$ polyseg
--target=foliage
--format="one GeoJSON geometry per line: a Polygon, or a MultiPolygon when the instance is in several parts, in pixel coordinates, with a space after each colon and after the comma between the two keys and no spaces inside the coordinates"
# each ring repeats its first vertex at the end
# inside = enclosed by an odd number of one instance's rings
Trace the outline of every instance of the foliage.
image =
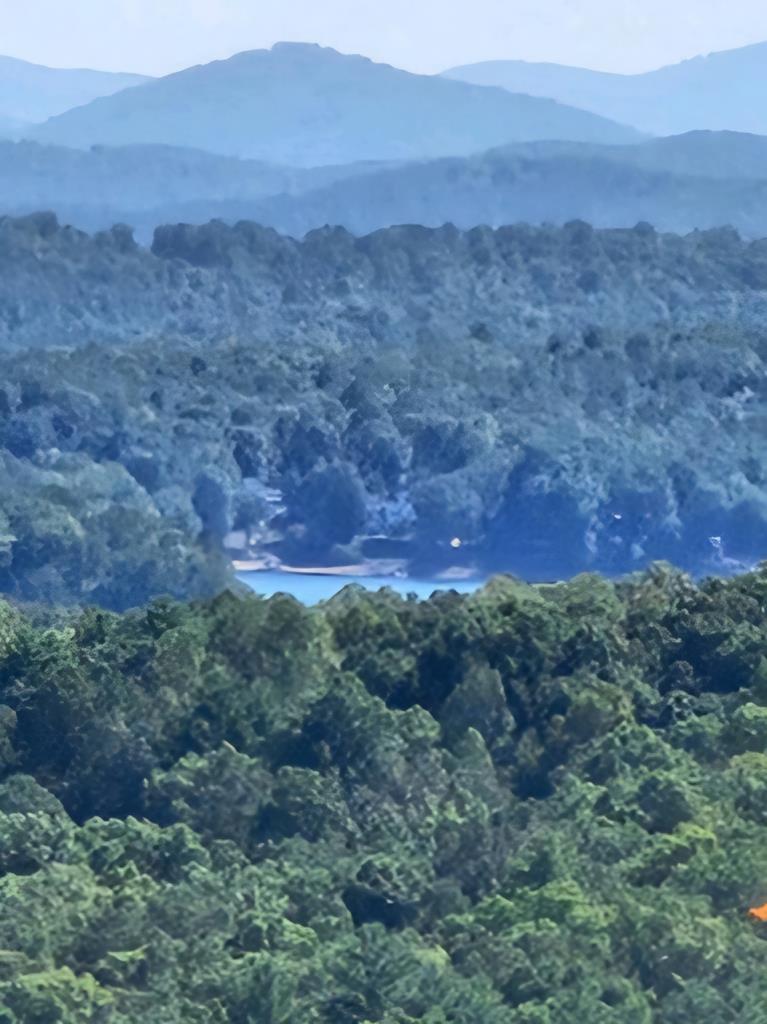
{"type": "Polygon", "coordinates": [[[255,549],[293,565],[342,565],[379,557],[409,558],[414,576],[459,564],[544,582],[590,570],[619,575],[664,558],[696,574],[749,568],[767,545],[767,456],[762,442],[767,352],[763,329],[767,242],[744,243],[731,229],[671,237],[648,229],[599,231],[580,221],[557,228],[393,228],[362,239],[330,227],[298,241],[252,223],[163,227],[150,251],[135,244],[124,226],[90,238],[41,214],[0,220],[0,592],[22,600],[129,609],[165,592],[184,599],[214,595],[225,585],[229,550],[255,549]]]}
{"type": "Polygon", "coordinates": [[[767,995],[763,966],[767,926],[747,913],[767,900],[767,750],[765,668],[767,571],[698,585],[669,567],[659,566],[616,585],[590,575],[553,587],[533,587],[502,577],[470,597],[441,593],[425,603],[351,589],[311,611],[288,598],[234,598],[184,605],[165,600],[123,615],[94,610],[45,624],[0,604],[0,1019],[3,1024],[132,1024],[152,1019],[178,1024],[364,1024],[687,1024],[692,1020],[762,1024],[767,995]]]}

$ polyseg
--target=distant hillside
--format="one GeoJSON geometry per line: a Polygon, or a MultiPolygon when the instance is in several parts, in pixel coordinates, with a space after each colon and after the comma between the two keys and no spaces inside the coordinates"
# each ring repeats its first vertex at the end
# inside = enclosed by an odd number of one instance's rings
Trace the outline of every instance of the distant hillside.
{"type": "Polygon", "coordinates": [[[114,148],[97,146],[85,151],[23,141],[0,143],[0,210],[5,213],[25,213],[52,207],[65,218],[87,227],[109,227],[115,222],[161,208],[171,209],[192,201],[251,200],[282,193],[291,194],[331,183],[343,177],[358,176],[389,166],[385,164],[360,164],[310,169],[296,169],[163,145],[138,145],[114,148]]]}
{"type": "Polygon", "coordinates": [[[486,62],[454,68],[444,73],[447,78],[488,86],[499,86],[516,93],[522,92],[541,97],[549,97],[633,126],[650,134],[676,134],[698,129],[728,130],[767,134],[767,108],[761,100],[767,93],[767,42],[738,49],[702,56],[640,75],[617,75],[552,64],[538,64],[515,60],[486,62]]]}
{"type": "Polygon", "coordinates": [[[39,122],[91,101],[98,97],[106,96],[149,80],[146,76],[79,69],[66,69],[50,68],[0,55],[0,117],[22,122],[39,122]]]}
{"type": "Polygon", "coordinates": [[[357,56],[342,55],[333,50],[305,44],[279,44],[270,50],[252,51],[155,80],[139,88],[99,100],[50,120],[34,132],[38,140],[78,148],[97,144],[161,143],[298,166],[344,163],[372,159],[416,159],[469,153],[508,142],[541,139],[566,139],[611,143],[629,142],[638,138],[633,130],[558,103],[450,81],[439,77],[415,75],[357,56]]]}
{"type": "MultiPolygon", "coordinates": [[[[666,147],[653,142],[644,146],[608,147],[551,145],[511,146],[473,157],[445,159],[391,169],[329,185],[297,196],[278,196],[252,203],[229,202],[187,207],[187,220],[205,220],[204,213],[232,221],[248,216],[297,237],[326,224],[340,224],[359,235],[395,224],[419,224],[436,227],[448,222],[464,229],[483,223],[495,227],[517,222],[561,224],[579,218],[599,227],[630,227],[640,221],[650,222],[660,230],[682,233],[729,224],[750,238],[767,236],[767,165],[760,180],[756,178],[756,162],[743,162],[743,177],[724,178],[724,171],[738,159],[727,154],[720,159],[713,146],[696,162],[696,139],[687,150],[684,139],[666,147]]],[[[767,140],[758,140],[763,150],[767,140]]]]}
{"type": "Polygon", "coordinates": [[[82,600],[126,608],[154,593],[206,584],[202,563],[231,531],[252,527],[258,542],[290,564],[348,564],[374,551],[384,533],[426,573],[461,561],[493,571],[508,569],[531,579],[558,579],[588,568],[622,573],[662,557],[697,572],[722,571],[763,558],[767,549],[767,372],[767,241],[745,243],[729,230],[678,237],[649,230],[595,231],[579,221],[563,228],[393,229],[357,239],[344,230],[318,230],[299,243],[256,225],[162,228],[151,252],[135,246],[125,230],[89,237],[43,217],[0,221],[0,349],[0,461],[0,588],[27,598],[82,600]],[[276,489],[285,500],[275,509],[263,489],[276,489]]]}
{"type": "Polygon", "coordinates": [[[753,134],[728,131],[693,131],[677,135],[650,139],[636,145],[602,146],[585,143],[537,142],[505,147],[506,152],[535,159],[550,159],[556,157],[603,158],[628,164],[641,169],[702,178],[767,180],[767,137],[753,134]]]}
{"type": "Polygon", "coordinates": [[[680,232],[731,224],[747,237],[767,236],[767,138],[733,133],[692,133],[633,145],[603,146],[586,143],[542,142],[514,144],[471,157],[407,163],[373,162],[297,169],[166,146],[98,147],[85,151],[28,142],[0,143],[0,211],[15,215],[54,209],[62,220],[88,231],[109,229],[114,223],[130,223],[140,241],[149,245],[155,228],[163,223],[255,220],[296,236],[329,223],[341,225],[359,234],[401,222],[438,226],[448,221],[466,229],[482,223],[497,226],[518,221],[562,223],[579,218],[601,226],[631,226],[644,219],[660,229],[680,232]]]}

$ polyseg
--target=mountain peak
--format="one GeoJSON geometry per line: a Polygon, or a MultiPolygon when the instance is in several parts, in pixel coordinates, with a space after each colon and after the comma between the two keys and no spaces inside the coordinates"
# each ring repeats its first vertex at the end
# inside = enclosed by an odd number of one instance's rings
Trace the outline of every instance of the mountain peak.
{"type": "Polygon", "coordinates": [[[269,50],[248,50],[224,60],[188,69],[62,115],[42,126],[34,135],[41,141],[82,148],[97,144],[162,143],[301,167],[364,161],[421,159],[467,154],[510,142],[550,138],[599,142],[637,142],[638,134],[617,124],[553,102],[446,80],[438,76],[413,74],[361,56],[342,54],[331,48],[303,42],[279,42],[269,50]]]}
{"type": "MultiPolygon", "coordinates": [[[[261,60],[268,57],[285,61],[317,63],[321,61],[330,62],[363,62],[367,64],[376,63],[363,55],[343,53],[332,47],[322,45],[317,43],[285,40],[276,42],[268,49],[257,49],[244,51],[233,56],[230,60],[261,60]]],[[[225,60],[219,63],[229,63],[225,60]]]]}
{"type": "MultiPolygon", "coordinates": [[[[241,51],[231,56],[177,71],[165,77],[169,79],[183,79],[190,73],[205,76],[214,69],[217,75],[227,74],[227,69],[237,69],[239,73],[249,70],[263,74],[270,68],[278,67],[287,74],[293,73],[297,75],[319,69],[333,67],[347,70],[355,65],[374,65],[373,61],[363,55],[342,53],[334,48],[315,43],[298,41],[278,41],[268,48],[258,48],[241,51]]],[[[375,67],[389,67],[377,63],[375,67]]]]}
{"type": "Polygon", "coordinates": [[[315,54],[323,50],[330,50],[334,53],[339,52],[331,48],[324,47],[317,43],[298,41],[290,41],[288,40],[275,42],[271,48],[271,52],[276,53],[308,53],[315,54]]]}

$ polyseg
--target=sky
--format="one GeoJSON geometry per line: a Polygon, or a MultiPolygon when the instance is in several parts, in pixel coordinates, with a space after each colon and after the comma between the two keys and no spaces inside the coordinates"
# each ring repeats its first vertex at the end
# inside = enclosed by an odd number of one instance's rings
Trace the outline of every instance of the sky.
{"type": "Polygon", "coordinates": [[[767,3],[760,0],[440,0],[152,0],[0,0],[0,53],[57,67],[86,67],[160,74],[286,40],[316,42],[418,72],[432,73],[459,64],[491,59],[543,60],[627,73],[644,71],[701,54],[767,40],[767,3]]]}

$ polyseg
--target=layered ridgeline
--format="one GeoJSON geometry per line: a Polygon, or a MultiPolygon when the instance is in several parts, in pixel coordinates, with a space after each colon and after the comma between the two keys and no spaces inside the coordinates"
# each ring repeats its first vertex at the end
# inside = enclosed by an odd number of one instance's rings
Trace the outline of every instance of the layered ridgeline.
{"type": "Polygon", "coordinates": [[[104,230],[116,223],[132,224],[140,241],[150,244],[155,227],[165,223],[252,219],[298,237],[325,224],[341,225],[358,234],[406,222],[438,227],[447,222],[466,229],[481,224],[497,226],[523,220],[532,223],[560,223],[583,218],[596,226],[629,227],[644,219],[661,230],[682,232],[731,224],[749,238],[767,236],[767,137],[728,132],[697,132],[628,145],[555,142],[518,143],[471,156],[424,161],[374,161],[300,169],[164,145],[103,146],[79,150],[30,142],[0,143],[0,202],[5,213],[25,214],[44,209],[56,210],[60,219],[86,230],[104,230]]]}
{"type": "Polygon", "coordinates": [[[62,69],[45,67],[6,56],[0,56],[0,137],[12,137],[31,131],[33,123],[41,122],[93,100],[148,81],[148,77],[134,74],[105,72],[82,69],[62,69]]]}
{"type": "Polygon", "coordinates": [[[124,229],[90,238],[44,217],[2,223],[0,410],[0,590],[26,599],[89,600],[119,609],[162,591],[183,595],[211,592],[226,580],[223,541],[232,530],[250,534],[252,545],[296,564],[346,564],[387,549],[409,559],[415,572],[461,563],[486,571],[510,570],[531,579],[556,579],[589,568],[622,573],[663,557],[695,571],[723,571],[761,559],[767,550],[767,455],[764,448],[767,297],[767,242],[743,243],[732,230],[675,237],[641,226],[631,231],[595,231],[578,222],[563,229],[398,229],[358,239],[340,230],[313,233],[302,244],[253,225],[168,228],[158,233],[153,253],[135,246],[124,229]]]}
{"type": "Polygon", "coordinates": [[[61,220],[87,230],[107,230],[117,223],[131,224],[140,238],[150,243],[154,229],[160,224],[187,221],[207,221],[217,216],[226,202],[247,211],[266,198],[287,196],[324,188],[340,179],[359,178],[373,172],[400,166],[399,162],[363,162],[307,168],[296,168],[267,162],[223,156],[198,150],[166,145],[98,146],[81,150],[23,140],[18,142],[0,141],[0,208],[4,214],[27,214],[41,210],[55,210],[61,220]]]}
{"type": "Polygon", "coordinates": [[[96,144],[162,143],[299,166],[340,163],[372,159],[413,159],[463,154],[514,141],[560,139],[615,143],[637,140],[640,134],[606,119],[552,101],[405,71],[315,45],[282,43],[269,50],[248,51],[226,60],[188,69],[70,111],[48,121],[33,133],[39,141],[84,148],[96,144]]]}
{"type": "Polygon", "coordinates": [[[424,603],[345,591],[321,610],[308,611],[289,598],[214,601],[192,607],[163,602],[122,618],[94,611],[48,628],[33,625],[0,604],[0,998],[7,1024],[31,1021],[190,1024],[277,1022],[416,1024],[763,1024],[767,994],[764,955],[767,924],[748,914],[767,900],[767,662],[767,577],[762,573],[697,588],[681,575],[659,571],[616,587],[592,576],[541,590],[500,579],[470,599],[448,594],[424,603]]]}
{"type": "MultiPolygon", "coordinates": [[[[629,227],[646,220],[661,230],[681,233],[729,224],[751,238],[767,236],[767,137],[703,132],[625,146],[604,146],[555,142],[507,146],[470,157],[437,160],[389,168],[370,168],[364,173],[297,192],[249,202],[230,200],[215,203],[197,202],[173,210],[198,223],[210,215],[230,221],[247,216],[297,237],[326,224],[339,224],[359,234],[398,224],[418,224],[436,227],[449,223],[467,229],[480,224],[496,227],[517,222],[562,224],[579,218],[599,227],[629,227]]],[[[140,225],[145,237],[152,218],[127,216],[140,225]]]]}
{"type": "Polygon", "coordinates": [[[444,73],[448,78],[556,99],[636,127],[649,134],[666,135],[701,129],[729,130],[767,134],[767,111],[756,99],[767,91],[767,42],[737,49],[701,56],[647,73],[631,75],[605,73],[582,68],[516,60],[484,62],[455,68],[444,73]]]}

